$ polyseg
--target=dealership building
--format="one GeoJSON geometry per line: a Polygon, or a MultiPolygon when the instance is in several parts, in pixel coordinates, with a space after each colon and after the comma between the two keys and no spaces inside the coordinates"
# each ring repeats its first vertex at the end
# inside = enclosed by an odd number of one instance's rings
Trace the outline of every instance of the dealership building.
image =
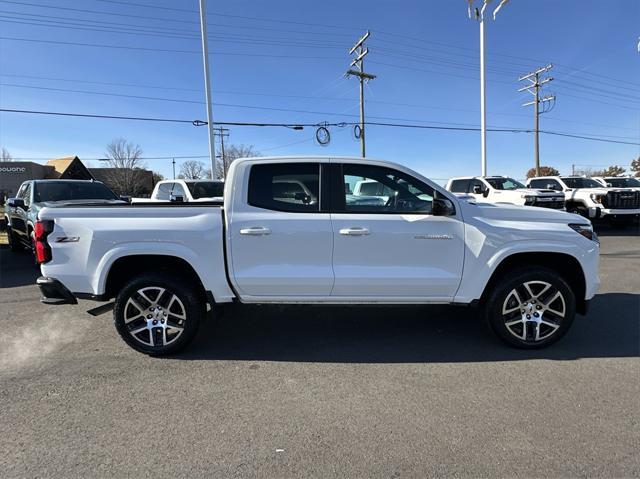
{"type": "MultiPolygon", "coordinates": [[[[53,179],[70,179],[89,180],[94,179],[102,182],[114,189],[108,180],[116,169],[110,168],[87,168],[77,156],[72,156],[50,160],[45,164],[27,161],[10,161],[0,162],[0,203],[4,203],[5,199],[15,196],[20,185],[25,181],[30,180],[53,179]]],[[[154,188],[153,173],[142,168],[137,176],[141,184],[141,191],[140,196],[149,196],[154,188]]]]}

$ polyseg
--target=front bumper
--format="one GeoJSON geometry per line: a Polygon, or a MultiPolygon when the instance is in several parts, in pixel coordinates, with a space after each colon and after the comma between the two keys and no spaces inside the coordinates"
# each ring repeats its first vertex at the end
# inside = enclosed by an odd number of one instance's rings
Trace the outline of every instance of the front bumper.
{"type": "Polygon", "coordinates": [[[626,218],[630,219],[640,217],[640,209],[613,209],[598,207],[588,207],[589,218],[602,218],[606,217],[615,218],[626,218]]]}
{"type": "Polygon", "coordinates": [[[36,283],[42,293],[41,302],[48,304],[52,304],[56,305],[63,304],[77,304],[77,299],[58,279],[42,276],[37,279],[36,283]]]}

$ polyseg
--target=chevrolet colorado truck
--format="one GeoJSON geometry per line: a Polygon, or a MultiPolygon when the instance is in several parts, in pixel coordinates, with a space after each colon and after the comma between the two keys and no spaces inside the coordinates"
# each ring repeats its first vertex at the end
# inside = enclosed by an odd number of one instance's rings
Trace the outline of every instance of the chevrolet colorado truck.
{"type": "Polygon", "coordinates": [[[604,218],[614,222],[625,221],[632,221],[640,216],[640,192],[630,188],[616,188],[606,187],[597,181],[590,178],[578,176],[550,176],[532,178],[527,181],[527,186],[531,188],[546,188],[565,193],[567,211],[574,212],[591,219],[604,218]]]}
{"type": "Polygon", "coordinates": [[[489,176],[487,177],[461,177],[449,179],[445,188],[458,196],[471,195],[476,201],[500,204],[505,203],[527,206],[533,206],[556,209],[565,209],[565,195],[549,189],[530,189],[515,179],[502,176],[489,176]]]}
{"type": "Polygon", "coordinates": [[[31,250],[35,257],[34,225],[39,211],[44,207],[53,207],[71,204],[86,203],[123,203],[124,201],[105,185],[101,182],[84,180],[30,180],[22,183],[15,197],[7,200],[4,211],[4,219],[6,226],[10,250],[15,252],[26,248],[31,250]]]}
{"type": "Polygon", "coordinates": [[[113,313],[116,330],[130,347],[151,355],[172,354],[188,345],[208,311],[214,315],[224,303],[389,304],[453,304],[475,306],[497,335],[508,344],[522,348],[541,348],[561,338],[569,329],[577,312],[583,314],[599,286],[598,272],[599,244],[589,221],[577,215],[550,209],[459,201],[452,193],[402,165],[370,159],[299,157],[238,159],[230,166],[222,202],[198,203],[150,203],[41,209],[35,229],[36,247],[42,275],[37,281],[45,303],[76,303],[78,298],[105,301],[115,298],[113,313]],[[385,186],[384,201],[350,201],[356,183],[370,179],[385,186]]]}

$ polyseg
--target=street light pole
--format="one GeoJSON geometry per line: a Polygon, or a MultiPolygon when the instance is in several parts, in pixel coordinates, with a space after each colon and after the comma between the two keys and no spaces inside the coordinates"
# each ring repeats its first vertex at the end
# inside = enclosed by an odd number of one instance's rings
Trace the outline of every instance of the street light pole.
{"type": "MultiPolygon", "coordinates": [[[[484,0],[483,5],[480,9],[477,8],[473,9],[473,4],[474,0],[468,0],[468,15],[471,20],[472,16],[472,9],[475,15],[475,19],[479,22],[480,38],[480,98],[481,120],[481,174],[483,177],[487,175],[486,121],[486,90],[485,67],[485,32],[484,17],[485,9],[492,0],[484,0]]],[[[494,21],[498,11],[510,0],[501,0],[498,6],[493,13],[494,21]]]]}
{"type": "Polygon", "coordinates": [[[199,0],[200,14],[200,20],[202,43],[204,73],[205,85],[205,95],[207,114],[207,123],[211,168],[211,179],[214,179],[216,168],[214,129],[212,113],[210,82],[209,57],[208,52],[208,44],[206,18],[205,4],[206,0],[199,0]]]}
{"type": "MultiPolygon", "coordinates": [[[[480,86],[481,130],[481,176],[484,177],[487,175],[486,140],[486,91],[485,68],[484,26],[483,14],[481,12],[480,27],[480,86]]],[[[487,4],[485,3],[481,11],[483,11],[487,4]]]]}

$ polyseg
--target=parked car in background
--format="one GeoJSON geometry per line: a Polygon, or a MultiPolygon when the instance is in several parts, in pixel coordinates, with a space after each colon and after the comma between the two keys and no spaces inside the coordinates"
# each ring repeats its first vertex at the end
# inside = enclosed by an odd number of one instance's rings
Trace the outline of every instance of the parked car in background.
{"type": "Polygon", "coordinates": [[[537,189],[528,188],[523,184],[513,178],[502,176],[489,176],[487,177],[459,177],[450,179],[447,183],[446,189],[457,195],[472,195],[478,202],[503,203],[526,206],[533,206],[556,209],[565,209],[565,195],[552,190],[543,188],[537,189]]]}
{"type": "Polygon", "coordinates": [[[152,193],[150,199],[134,198],[132,202],[159,201],[190,202],[217,201],[221,201],[223,196],[224,188],[224,181],[220,180],[195,180],[175,179],[160,181],[156,184],[152,193]]]}
{"type": "Polygon", "coordinates": [[[532,178],[527,181],[527,186],[534,188],[546,188],[561,192],[565,195],[567,211],[574,212],[591,219],[604,218],[614,221],[618,220],[627,221],[640,218],[640,192],[629,188],[613,188],[605,187],[599,182],[593,179],[579,176],[549,176],[532,178]]]}
{"type": "Polygon", "coordinates": [[[596,181],[605,187],[622,188],[630,188],[636,190],[640,190],[640,179],[633,177],[591,177],[596,181]]]}
{"type": "Polygon", "coordinates": [[[95,204],[119,204],[127,203],[101,182],[82,180],[30,180],[21,184],[15,197],[7,200],[4,210],[4,218],[7,228],[9,244],[12,251],[16,251],[27,248],[34,252],[34,227],[38,213],[43,207],[58,207],[64,205],[95,204]]]}
{"type": "Polygon", "coordinates": [[[437,184],[399,164],[362,158],[302,158],[244,158],[234,161],[228,173],[223,202],[197,203],[154,203],[143,205],[49,208],[40,210],[37,241],[42,275],[38,280],[44,302],[55,304],[74,303],[80,298],[104,301],[115,297],[114,317],[116,329],[128,346],[151,355],[171,354],[185,347],[195,334],[208,309],[215,315],[224,303],[394,304],[443,303],[475,306],[502,340],[519,348],[537,348],[551,344],[567,333],[576,313],[585,314],[588,302],[598,290],[599,243],[588,220],[562,211],[461,201],[437,184]],[[354,191],[379,201],[362,204],[349,202],[354,191]],[[79,238],[77,242],[58,242],[59,237],[79,238]],[[364,188],[375,182],[384,189],[364,188]]]}

